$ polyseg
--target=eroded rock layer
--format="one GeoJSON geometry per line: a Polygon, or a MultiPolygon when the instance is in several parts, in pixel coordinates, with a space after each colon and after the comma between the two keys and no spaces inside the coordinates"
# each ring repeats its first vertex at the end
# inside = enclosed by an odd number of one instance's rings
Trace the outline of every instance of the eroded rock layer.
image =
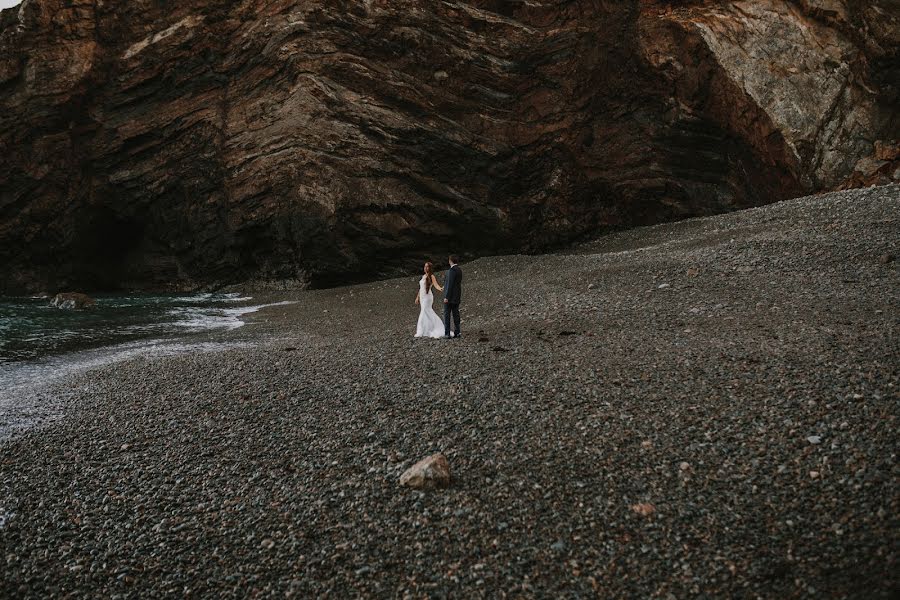
{"type": "Polygon", "coordinates": [[[617,227],[725,211],[815,191],[898,179],[898,12],[896,2],[815,1],[675,2],[580,0],[385,1],[187,0],[175,4],[147,1],[27,0],[0,16],[0,262],[4,267],[0,292],[61,288],[190,288],[246,281],[328,283],[409,268],[424,257],[456,252],[533,251],[617,227]]]}

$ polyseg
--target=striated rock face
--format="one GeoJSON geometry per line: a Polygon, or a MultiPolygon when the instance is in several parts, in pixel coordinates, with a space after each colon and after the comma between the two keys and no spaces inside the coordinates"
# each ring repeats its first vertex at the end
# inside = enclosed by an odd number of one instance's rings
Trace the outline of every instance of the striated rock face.
{"type": "Polygon", "coordinates": [[[851,1],[650,2],[601,0],[428,2],[420,1],[187,0],[180,2],[77,0],[27,0],[0,14],[0,225],[0,293],[78,285],[82,288],[195,288],[250,280],[325,284],[419,266],[423,257],[545,248],[610,228],[730,210],[812,191],[898,179],[898,10],[893,0],[851,1]]]}
{"type": "MultiPolygon", "coordinates": [[[[692,115],[698,111],[728,132],[743,138],[767,166],[781,168],[786,178],[784,184],[798,186],[801,192],[838,187],[883,146],[893,146],[894,171],[897,165],[898,101],[900,26],[900,6],[895,2],[843,2],[836,0],[793,2],[757,0],[752,2],[684,3],[678,8],[658,8],[654,19],[649,10],[641,22],[641,44],[648,61],[659,69],[671,87],[674,110],[692,115]]],[[[894,174],[885,168],[886,178],[878,183],[888,183],[894,174]]]]}

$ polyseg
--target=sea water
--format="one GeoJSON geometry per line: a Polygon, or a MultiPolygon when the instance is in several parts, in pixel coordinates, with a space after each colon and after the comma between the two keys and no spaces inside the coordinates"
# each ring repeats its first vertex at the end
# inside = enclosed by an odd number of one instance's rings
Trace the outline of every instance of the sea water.
{"type": "Polygon", "coordinates": [[[49,386],[66,376],[135,356],[159,356],[185,352],[210,351],[243,345],[238,341],[213,341],[193,334],[234,329],[243,325],[242,316],[269,305],[254,303],[253,298],[238,294],[205,293],[160,295],[96,295],[96,306],[86,310],[69,310],[52,307],[48,298],[0,297],[0,441],[18,430],[58,417],[59,402],[48,396],[59,397],[59,390],[48,393],[49,386]]]}
{"type": "Polygon", "coordinates": [[[73,310],[53,308],[47,298],[0,298],[0,364],[38,359],[59,354],[149,338],[210,330],[235,328],[242,324],[240,316],[257,308],[250,305],[252,298],[234,294],[148,295],[97,296],[95,307],[85,310],[73,310]]]}

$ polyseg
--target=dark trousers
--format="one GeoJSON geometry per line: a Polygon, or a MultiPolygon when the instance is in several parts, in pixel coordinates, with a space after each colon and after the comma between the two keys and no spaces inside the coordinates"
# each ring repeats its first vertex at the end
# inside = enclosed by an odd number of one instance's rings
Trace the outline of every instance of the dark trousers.
{"type": "Polygon", "coordinates": [[[444,314],[443,318],[445,327],[445,335],[450,337],[451,325],[451,315],[453,320],[454,328],[457,338],[460,334],[460,319],[459,304],[444,303],[444,314]]]}

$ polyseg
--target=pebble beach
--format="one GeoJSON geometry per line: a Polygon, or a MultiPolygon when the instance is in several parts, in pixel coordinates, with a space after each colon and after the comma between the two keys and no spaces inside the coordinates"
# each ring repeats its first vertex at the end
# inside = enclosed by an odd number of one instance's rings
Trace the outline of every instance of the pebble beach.
{"type": "Polygon", "coordinates": [[[289,295],[290,303],[261,309],[244,327],[216,335],[238,347],[170,356],[134,357],[55,383],[62,416],[0,442],[0,598],[315,597],[892,598],[898,595],[898,417],[900,410],[900,185],[796,199],[736,213],[620,232],[558,254],[486,257],[463,263],[462,340],[415,339],[417,276],[289,295]],[[438,451],[447,456],[452,474],[450,488],[424,492],[401,487],[398,478],[413,462],[438,451]]]}

